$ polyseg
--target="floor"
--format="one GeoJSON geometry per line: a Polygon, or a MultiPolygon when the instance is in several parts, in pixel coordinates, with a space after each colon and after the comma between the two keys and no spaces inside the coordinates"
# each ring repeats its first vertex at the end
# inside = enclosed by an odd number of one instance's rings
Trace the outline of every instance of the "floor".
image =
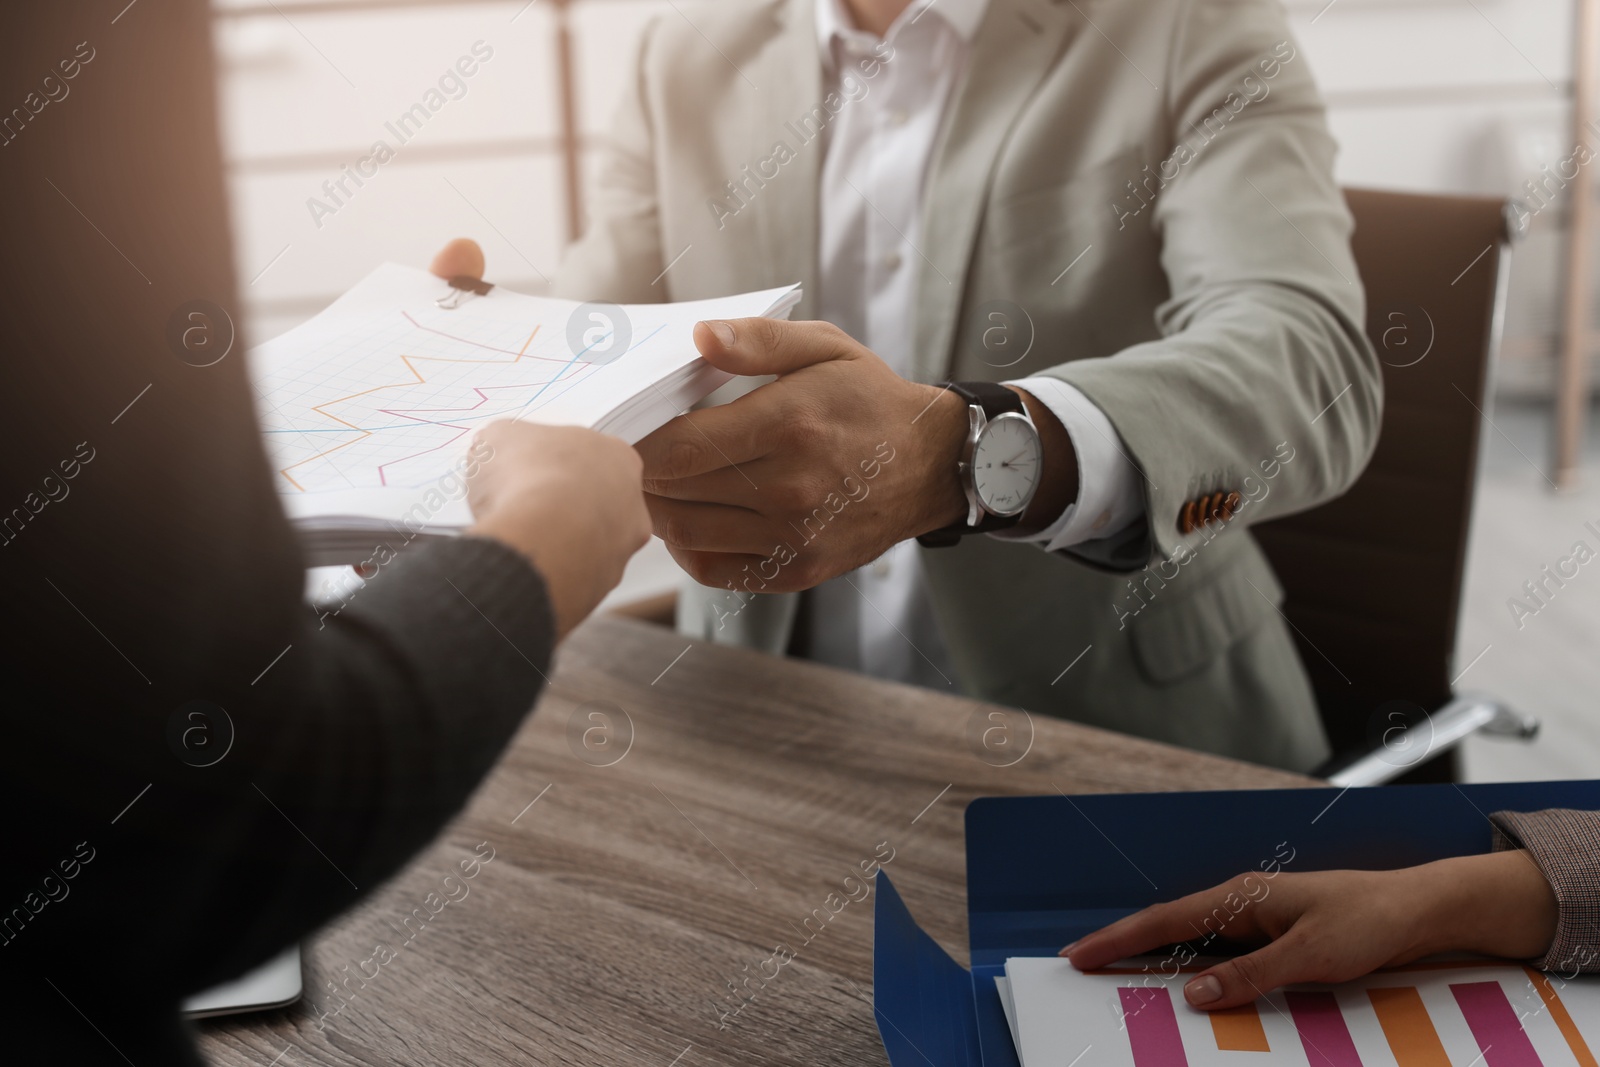
{"type": "Polygon", "coordinates": [[[1558,492],[1545,480],[1550,437],[1549,405],[1500,403],[1488,415],[1492,425],[1485,427],[1486,453],[1471,538],[1460,635],[1457,646],[1458,692],[1483,692],[1541,720],[1541,733],[1531,744],[1473,737],[1464,748],[1468,780],[1487,781],[1600,777],[1600,408],[1590,413],[1584,484],[1571,492],[1558,492]],[[1543,604],[1528,597],[1523,583],[1544,580],[1543,604]],[[1560,586],[1544,577],[1543,568],[1558,569],[1573,575],[1560,586]],[[1526,610],[1513,611],[1511,598],[1518,598],[1526,610]]]}

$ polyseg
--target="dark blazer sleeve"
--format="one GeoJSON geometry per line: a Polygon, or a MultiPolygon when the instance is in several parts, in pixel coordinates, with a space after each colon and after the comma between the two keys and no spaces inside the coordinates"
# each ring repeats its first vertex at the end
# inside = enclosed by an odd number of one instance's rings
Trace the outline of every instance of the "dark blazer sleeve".
{"type": "MultiPolygon", "coordinates": [[[[353,904],[399,868],[458,812],[531,708],[549,665],[554,629],[542,579],[527,560],[497,542],[475,538],[406,549],[332,613],[306,606],[302,562],[276,496],[249,383],[232,260],[210,54],[211,16],[205,2],[33,5],[9,11],[0,51],[0,577],[8,628],[0,648],[0,808],[7,820],[0,871],[0,1015],[17,1062],[174,1063],[189,1057],[176,1016],[180,998],[254,965],[353,904]],[[205,300],[213,346],[198,354],[181,343],[193,302],[205,300]]],[[[271,270],[292,272],[320,254],[310,224],[273,236],[288,245],[271,270]]]]}
{"type": "Polygon", "coordinates": [[[1565,974],[1600,971],[1600,812],[1564,810],[1550,810],[1531,813],[1497,812],[1490,817],[1495,829],[1494,850],[1523,849],[1535,861],[1555,892],[1560,909],[1555,939],[1546,954],[1535,963],[1540,969],[1565,974]]]}

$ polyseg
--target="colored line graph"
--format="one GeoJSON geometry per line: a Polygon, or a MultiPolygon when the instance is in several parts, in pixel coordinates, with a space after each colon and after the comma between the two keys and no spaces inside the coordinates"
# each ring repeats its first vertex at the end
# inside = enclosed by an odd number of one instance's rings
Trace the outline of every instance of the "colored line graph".
{"type": "MultiPolygon", "coordinates": [[[[535,327],[533,332],[520,350],[513,352],[508,349],[502,349],[444,332],[421,324],[407,311],[402,311],[403,317],[413,326],[419,330],[474,347],[515,356],[513,363],[525,358],[554,362],[564,362],[557,357],[526,356],[526,351],[534,336],[538,333],[539,327],[535,327]]],[[[483,361],[487,362],[506,362],[504,361],[483,361]]]]}
{"type": "MultiPolygon", "coordinates": [[[[475,428],[471,424],[498,417],[520,418],[542,398],[549,402],[559,398],[570,387],[601,369],[601,363],[583,364],[588,346],[566,359],[528,352],[543,327],[534,326],[520,347],[513,350],[441,330],[421,323],[408,310],[400,313],[408,327],[461,345],[511,359],[431,354],[409,351],[396,353],[393,358],[404,368],[404,375],[393,381],[357,390],[309,406],[308,411],[337,425],[324,428],[273,428],[265,432],[284,434],[320,433],[356,434],[350,438],[278,467],[278,472],[296,491],[307,492],[311,488],[295,473],[301,469],[358,445],[386,431],[404,430],[408,425],[458,431],[443,440],[373,465],[379,487],[390,485],[389,469],[429,454],[450,448],[475,428]],[[474,365],[502,368],[534,363],[559,365],[551,377],[509,384],[461,386],[475,398],[472,403],[443,406],[373,407],[370,411],[399,421],[389,425],[365,426],[339,413],[338,407],[387,391],[435,384],[422,365],[474,365]],[[535,390],[527,400],[495,410],[484,410],[496,390],[535,390]],[[555,386],[566,386],[548,393],[555,386]]],[[[635,351],[665,329],[659,325],[632,343],[628,351],[635,351]]]]}
{"type": "MultiPolygon", "coordinates": [[[[608,305],[517,293],[494,286],[466,301],[444,301],[453,291],[428,273],[390,263],[380,265],[321,312],[279,336],[252,348],[249,357],[260,422],[285,508],[297,522],[383,521],[411,506],[404,501],[428,494],[390,492],[435,488],[463,457],[473,431],[496,418],[588,427],[636,440],[699,399],[727,376],[702,363],[692,339],[693,324],[704,317],[735,318],[784,311],[799,297],[794,287],[678,304],[608,305]],[[602,324],[594,308],[613,308],[602,324]]],[[[452,496],[443,525],[459,524],[467,508],[452,496]]]]}
{"type": "MultiPolygon", "coordinates": [[[[419,362],[468,363],[506,365],[514,364],[526,358],[555,362],[548,357],[527,356],[526,352],[539,332],[541,326],[535,326],[520,350],[513,352],[447,334],[421,325],[407,311],[402,311],[403,317],[414,327],[470,346],[513,356],[512,360],[466,359],[454,357],[402,354],[397,357],[411,375],[409,380],[376,386],[312,406],[312,411],[361,434],[356,438],[324,450],[278,470],[298,490],[305,491],[305,487],[291,475],[291,471],[353,445],[373,435],[375,431],[363,428],[326,409],[334,405],[390,389],[429,383],[427,379],[415,365],[419,362]]],[[[380,484],[387,484],[385,468],[399,462],[449,445],[472,428],[433,422],[463,431],[439,446],[378,466],[380,484]]],[[[416,411],[473,410],[488,400],[482,388],[474,388],[480,398],[479,403],[464,409],[410,409],[416,411]]],[[[409,416],[406,410],[378,409],[384,413],[404,418],[409,416]]]]}

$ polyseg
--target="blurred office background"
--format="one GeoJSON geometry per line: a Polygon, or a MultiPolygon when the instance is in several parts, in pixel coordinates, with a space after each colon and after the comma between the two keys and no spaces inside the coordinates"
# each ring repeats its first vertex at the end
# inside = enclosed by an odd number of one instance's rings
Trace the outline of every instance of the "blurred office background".
{"type": "MultiPolygon", "coordinates": [[[[384,259],[424,266],[446,239],[469,234],[484,245],[493,281],[538,293],[582,220],[582,198],[641,27],[652,17],[686,18],[677,0],[214,0],[221,65],[224,137],[230,168],[247,339],[264,340],[304,320],[384,259]],[[388,128],[465,56],[474,56],[476,70],[403,146],[388,128]],[[336,199],[322,187],[366,155],[380,138],[398,151],[375,175],[336,199]],[[336,209],[313,217],[311,198],[336,209]]],[[[1587,430],[1584,471],[1573,487],[1556,492],[1551,444],[1570,204],[1560,196],[1536,214],[1516,251],[1478,500],[1458,657],[1459,690],[1485,690],[1543,719],[1544,733],[1532,746],[1475,739],[1467,747],[1467,772],[1472,779],[1590,776],[1600,773],[1600,561],[1585,567],[1519,629],[1506,602],[1581,539],[1600,550],[1585,522],[1600,524],[1600,434],[1587,430]]],[[[1294,0],[1288,5],[1300,45],[1323,87],[1341,152],[1338,177],[1345,184],[1418,191],[1516,196],[1571,156],[1575,5],[1567,0],[1294,0]]],[[[636,560],[613,603],[659,594],[675,585],[678,572],[658,541],[636,560]]]]}

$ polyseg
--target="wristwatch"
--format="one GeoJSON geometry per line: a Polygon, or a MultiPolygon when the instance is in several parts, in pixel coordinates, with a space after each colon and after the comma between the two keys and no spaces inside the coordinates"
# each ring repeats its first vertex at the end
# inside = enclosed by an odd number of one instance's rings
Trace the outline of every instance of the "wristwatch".
{"type": "Polygon", "coordinates": [[[1019,394],[1003,385],[986,382],[950,382],[942,384],[968,403],[969,430],[957,468],[969,507],[966,519],[919,536],[916,540],[925,547],[954,546],[963,536],[1016,526],[1039,486],[1042,462],[1042,442],[1019,394]]]}

